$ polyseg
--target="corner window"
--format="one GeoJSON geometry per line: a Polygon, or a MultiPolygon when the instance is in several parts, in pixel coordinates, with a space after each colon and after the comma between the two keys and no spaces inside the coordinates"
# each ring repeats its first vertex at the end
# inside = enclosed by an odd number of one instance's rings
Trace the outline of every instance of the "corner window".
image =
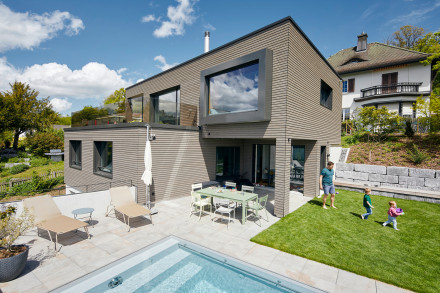
{"type": "Polygon", "coordinates": [[[142,122],[143,120],[143,98],[141,95],[140,97],[130,98],[128,99],[128,103],[131,113],[131,121],[142,122]]]}
{"type": "Polygon", "coordinates": [[[112,142],[94,141],[94,173],[103,176],[112,178],[112,170],[113,172],[112,163],[112,142]]]}
{"type": "Polygon", "coordinates": [[[69,166],[73,168],[80,169],[82,169],[81,160],[82,160],[81,155],[81,141],[78,141],[70,140],[69,151],[69,166]]]}
{"type": "Polygon", "coordinates": [[[151,95],[151,113],[150,122],[155,123],[163,124],[180,125],[180,88],[173,89],[151,95]]]}
{"type": "Polygon", "coordinates": [[[332,109],[332,88],[327,84],[323,81],[321,79],[320,103],[320,104],[327,108],[332,109]]]}
{"type": "Polygon", "coordinates": [[[209,82],[208,85],[209,89],[208,98],[208,115],[226,114],[231,113],[254,111],[258,111],[258,76],[259,66],[258,61],[244,65],[210,77],[208,77],[209,82]]]}
{"type": "Polygon", "coordinates": [[[344,80],[342,86],[342,91],[343,93],[347,93],[347,88],[348,84],[347,80],[344,80]]]}

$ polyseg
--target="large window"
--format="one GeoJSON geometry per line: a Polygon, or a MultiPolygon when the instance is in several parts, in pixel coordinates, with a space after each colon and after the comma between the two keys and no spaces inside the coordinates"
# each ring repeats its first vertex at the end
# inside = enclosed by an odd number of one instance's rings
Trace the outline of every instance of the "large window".
{"type": "Polygon", "coordinates": [[[291,148],[291,161],[290,184],[290,190],[297,190],[302,191],[304,184],[304,178],[305,156],[305,146],[293,145],[291,148]]]}
{"type": "Polygon", "coordinates": [[[209,77],[209,100],[208,115],[214,115],[241,112],[254,111],[258,111],[258,76],[259,66],[258,61],[250,64],[247,64],[220,74],[209,77]]]}
{"type": "Polygon", "coordinates": [[[81,169],[82,168],[81,159],[82,161],[81,154],[81,141],[70,140],[69,153],[69,166],[73,168],[81,169]]]}
{"type": "Polygon", "coordinates": [[[180,88],[174,88],[176,89],[169,90],[155,94],[151,95],[151,117],[150,121],[154,123],[180,125],[180,88]]]}
{"type": "Polygon", "coordinates": [[[216,180],[221,181],[228,180],[232,180],[240,175],[240,147],[216,147],[216,180]]]}
{"type": "Polygon", "coordinates": [[[321,84],[320,101],[321,105],[322,105],[330,109],[332,109],[332,88],[323,81],[321,79],[321,84]]]}
{"type": "Polygon", "coordinates": [[[112,142],[104,141],[95,141],[94,144],[94,173],[100,175],[107,177],[112,177],[113,170],[112,163],[112,153],[113,155],[112,146],[112,142]]]}
{"type": "Polygon", "coordinates": [[[128,99],[128,103],[131,111],[132,117],[132,121],[141,122],[143,121],[143,97],[141,96],[139,97],[137,97],[128,99]]]}
{"type": "Polygon", "coordinates": [[[265,186],[274,187],[275,185],[275,167],[276,147],[275,145],[263,144],[256,144],[254,152],[254,173],[253,175],[254,183],[265,186]]]}

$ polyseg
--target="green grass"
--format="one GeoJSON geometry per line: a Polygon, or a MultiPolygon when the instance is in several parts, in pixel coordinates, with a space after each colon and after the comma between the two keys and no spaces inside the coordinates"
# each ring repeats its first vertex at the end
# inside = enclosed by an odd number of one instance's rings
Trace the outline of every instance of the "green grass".
{"type": "Polygon", "coordinates": [[[382,223],[387,220],[388,202],[392,199],[385,197],[371,195],[372,203],[375,208],[372,215],[366,220],[360,219],[360,214],[366,213],[362,203],[363,193],[340,190],[335,203],[338,209],[322,209],[321,200],[314,199],[296,211],[284,217],[279,221],[254,237],[251,241],[293,254],[323,263],[361,275],[415,291],[420,292],[440,292],[440,205],[428,203],[397,199],[397,206],[404,210],[405,214],[397,218],[398,227],[401,231],[396,231],[390,226],[382,227],[382,223]]]}
{"type": "Polygon", "coordinates": [[[1,172],[3,176],[0,176],[0,183],[8,181],[12,178],[23,178],[32,177],[33,170],[34,171],[36,171],[39,175],[47,173],[49,170],[52,171],[60,171],[64,170],[64,162],[62,161],[58,162],[54,162],[52,161],[47,165],[35,167],[32,167],[25,171],[14,175],[11,175],[8,170],[9,169],[3,169],[3,171],[1,172]]]}

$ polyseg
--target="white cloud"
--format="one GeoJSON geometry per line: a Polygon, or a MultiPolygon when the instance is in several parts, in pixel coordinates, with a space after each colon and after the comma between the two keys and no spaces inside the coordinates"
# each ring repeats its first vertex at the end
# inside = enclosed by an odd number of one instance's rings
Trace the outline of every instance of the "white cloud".
{"type": "Polygon", "coordinates": [[[4,52],[13,49],[24,49],[31,50],[39,45],[44,41],[51,39],[56,36],[58,32],[63,31],[69,36],[78,34],[80,30],[85,28],[82,20],[73,16],[68,12],[55,11],[50,13],[45,13],[40,15],[27,12],[23,13],[14,12],[5,5],[0,2],[0,52],[4,52]]]}
{"type": "Polygon", "coordinates": [[[129,69],[127,68],[121,68],[117,70],[117,73],[120,74],[127,71],[129,69]]]}
{"type": "Polygon", "coordinates": [[[53,98],[50,102],[56,112],[64,113],[71,108],[72,105],[73,104],[66,99],[58,98],[53,98]]]}
{"type": "Polygon", "coordinates": [[[151,14],[143,17],[142,16],[141,22],[146,23],[153,21],[156,21],[157,20],[154,15],[151,14]]]}
{"type": "Polygon", "coordinates": [[[216,29],[214,26],[208,23],[209,24],[204,25],[204,28],[207,30],[211,31],[215,31],[216,29]]]}
{"type": "Polygon", "coordinates": [[[23,69],[19,69],[8,63],[5,56],[0,59],[0,91],[9,90],[9,84],[18,81],[29,83],[30,87],[40,92],[40,96],[45,97],[49,96],[53,98],[57,97],[78,99],[91,98],[101,99],[114,92],[115,89],[128,86],[132,83],[123,79],[120,73],[110,69],[104,64],[93,62],[84,65],[81,69],[75,70],[70,69],[67,65],[55,63],[37,64],[23,69]]]}
{"type": "Polygon", "coordinates": [[[438,1],[428,7],[412,10],[410,13],[398,16],[390,20],[386,23],[391,24],[414,24],[422,22],[427,18],[428,18],[428,14],[433,11],[440,7],[440,1],[438,1]]]}
{"type": "Polygon", "coordinates": [[[155,65],[163,71],[167,70],[179,64],[178,63],[168,64],[167,63],[165,57],[161,56],[163,55],[159,55],[155,57],[154,56],[154,61],[157,61],[163,65],[155,65]]]}
{"type": "Polygon", "coordinates": [[[156,29],[153,33],[155,37],[161,38],[170,36],[175,35],[183,35],[185,31],[184,28],[185,24],[189,25],[192,24],[195,19],[193,14],[194,10],[193,7],[196,1],[186,0],[176,0],[179,4],[176,6],[169,6],[167,12],[168,20],[162,22],[160,28],[156,29]]]}

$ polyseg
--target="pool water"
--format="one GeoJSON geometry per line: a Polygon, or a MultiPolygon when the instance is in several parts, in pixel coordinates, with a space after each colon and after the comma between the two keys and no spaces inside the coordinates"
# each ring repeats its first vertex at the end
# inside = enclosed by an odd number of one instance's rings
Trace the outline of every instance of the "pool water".
{"type": "Polygon", "coordinates": [[[209,292],[213,293],[228,292],[294,292],[294,291],[277,287],[269,282],[265,281],[245,272],[229,266],[209,257],[197,254],[190,250],[182,247],[177,246],[164,251],[159,255],[157,260],[150,260],[139,264],[120,275],[123,279],[123,283],[117,287],[112,289],[108,288],[107,284],[102,284],[87,292],[100,292],[117,293],[134,292],[138,293],[143,292],[209,292]]]}
{"type": "Polygon", "coordinates": [[[66,293],[75,292],[99,293],[104,292],[110,293],[145,292],[207,292],[211,293],[224,292],[238,293],[243,292],[261,293],[283,292],[287,293],[296,292],[306,293],[322,291],[293,280],[251,265],[176,237],[170,236],[149,247],[144,248],[100,269],[63,286],[53,291],[66,293]],[[116,285],[114,280],[121,281],[116,285]]]}

